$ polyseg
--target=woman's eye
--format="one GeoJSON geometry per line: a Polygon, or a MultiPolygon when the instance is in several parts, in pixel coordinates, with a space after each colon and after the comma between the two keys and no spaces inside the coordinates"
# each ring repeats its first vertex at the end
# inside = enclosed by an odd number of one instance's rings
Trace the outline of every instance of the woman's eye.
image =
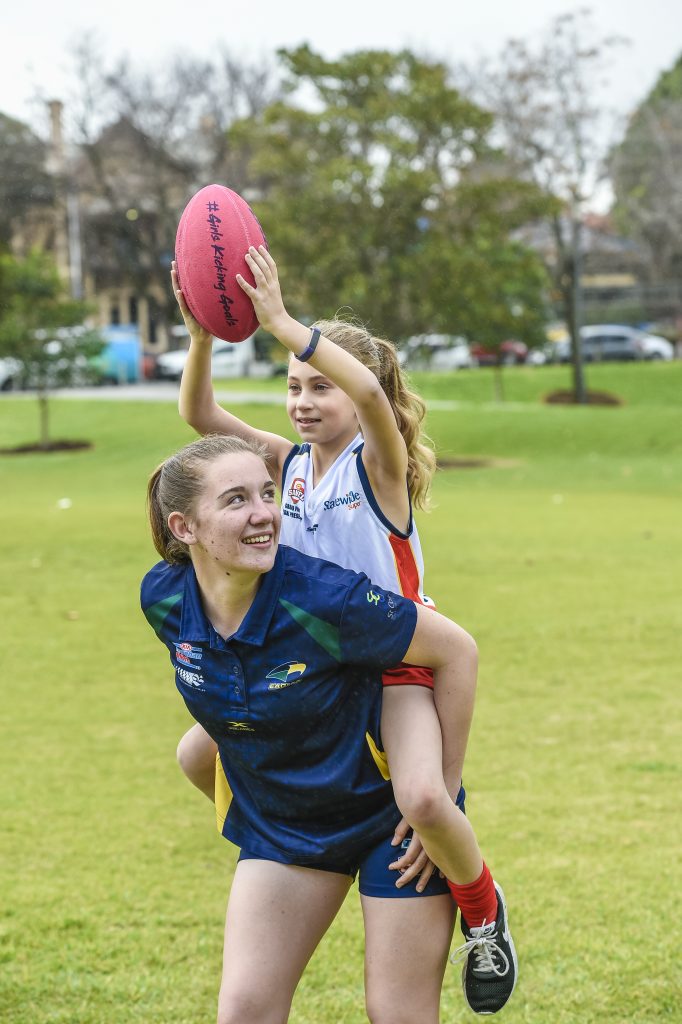
{"type": "Polygon", "coordinates": [[[240,503],[244,500],[242,495],[233,495],[228,501],[228,505],[234,505],[240,503]]]}

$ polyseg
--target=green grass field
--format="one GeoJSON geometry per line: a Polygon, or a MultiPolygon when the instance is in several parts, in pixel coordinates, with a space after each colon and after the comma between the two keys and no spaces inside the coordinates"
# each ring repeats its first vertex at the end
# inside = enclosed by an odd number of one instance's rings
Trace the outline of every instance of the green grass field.
{"type": "MultiPolygon", "coordinates": [[[[443,458],[482,456],[495,461],[487,468],[441,470],[436,477],[433,512],[419,519],[427,566],[427,591],[477,638],[481,654],[480,687],[466,770],[468,809],[491,867],[505,887],[521,965],[519,987],[502,1018],[512,1024],[652,1024],[680,1019],[681,972],[675,930],[680,917],[679,851],[682,768],[679,704],[682,652],[681,365],[666,366],[594,367],[589,386],[621,393],[627,404],[619,409],[546,407],[538,398],[569,380],[562,367],[505,372],[509,406],[492,405],[492,376],[485,371],[416,381],[427,395],[463,404],[429,413],[429,429],[443,458]]],[[[174,762],[174,747],[189,720],[174,686],[167,657],[138,610],[139,580],[156,558],[145,526],[144,483],[155,463],[193,436],[171,404],[61,400],[54,403],[54,436],[91,439],[90,452],[1,457],[2,530],[1,653],[5,733],[0,753],[4,815],[0,841],[0,1016],[4,1024],[196,1024],[214,1019],[220,969],[223,915],[235,853],[214,830],[211,807],[184,782],[174,762]]],[[[354,890],[303,979],[291,1019],[294,1024],[359,1024],[363,1021],[361,916],[354,890]]],[[[32,400],[11,397],[0,400],[0,446],[34,440],[38,421],[32,400]]],[[[458,972],[452,967],[444,989],[442,1021],[473,1020],[461,997],[458,972]]],[[[243,405],[243,417],[291,436],[283,411],[275,406],[243,405]]]]}

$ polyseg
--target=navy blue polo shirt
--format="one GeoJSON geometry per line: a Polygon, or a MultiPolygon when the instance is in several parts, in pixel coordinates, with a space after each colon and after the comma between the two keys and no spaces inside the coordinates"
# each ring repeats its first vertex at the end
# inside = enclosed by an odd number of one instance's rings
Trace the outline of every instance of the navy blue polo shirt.
{"type": "Polygon", "coordinates": [[[413,639],[417,614],[414,602],[375,586],[368,577],[280,545],[272,570],[263,576],[252,605],[237,632],[226,640],[218,635],[204,613],[195,572],[190,564],[157,563],[143,579],[141,597],[143,612],[170,654],[177,686],[191,714],[216,741],[233,798],[222,832],[226,838],[258,855],[301,864],[352,859],[390,831],[400,818],[389,781],[383,778],[371,746],[380,748],[381,670],[399,664],[413,639]]]}

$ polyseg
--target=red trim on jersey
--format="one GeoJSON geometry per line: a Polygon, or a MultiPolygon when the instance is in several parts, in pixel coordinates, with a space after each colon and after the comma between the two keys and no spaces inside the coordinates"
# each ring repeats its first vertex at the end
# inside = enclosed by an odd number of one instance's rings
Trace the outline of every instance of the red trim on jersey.
{"type": "MultiPolygon", "coordinates": [[[[420,576],[418,567],[411,544],[409,539],[399,537],[391,533],[387,535],[393,552],[399,583],[403,596],[412,600],[419,604],[423,604],[420,593],[420,576]]],[[[418,685],[433,689],[433,672],[429,668],[402,663],[398,666],[385,671],[382,675],[383,686],[402,685],[418,685]]]]}
{"type": "Polygon", "coordinates": [[[402,595],[421,604],[420,589],[420,578],[419,571],[410,540],[401,538],[391,533],[387,536],[393,552],[402,595]]]}
{"type": "Polygon", "coordinates": [[[400,663],[400,665],[390,669],[385,670],[382,674],[382,680],[383,686],[407,685],[417,685],[426,687],[432,690],[434,686],[433,677],[433,671],[429,668],[421,666],[415,666],[404,663],[400,663]]]}

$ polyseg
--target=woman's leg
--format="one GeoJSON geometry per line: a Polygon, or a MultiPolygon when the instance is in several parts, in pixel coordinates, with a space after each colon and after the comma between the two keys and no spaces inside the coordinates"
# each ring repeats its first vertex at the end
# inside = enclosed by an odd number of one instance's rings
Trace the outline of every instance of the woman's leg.
{"type": "Polygon", "coordinates": [[[215,777],[217,745],[199,724],[195,724],[182,737],[177,748],[177,760],[182,770],[191,783],[199,789],[213,802],[215,798],[215,777]]]}
{"type": "Polygon", "coordinates": [[[367,1013],[372,1024],[438,1024],[441,990],[454,923],[455,905],[448,895],[407,898],[377,898],[362,895],[361,899],[365,924],[366,945],[365,976],[367,1013]]]}
{"type": "Polygon", "coordinates": [[[223,971],[218,1010],[218,1024],[283,1024],[287,1021],[294,991],[309,959],[340,908],[351,884],[351,878],[344,875],[261,860],[243,860],[237,865],[228,903],[225,932],[223,971]]]}
{"type": "Polygon", "coordinates": [[[448,792],[443,775],[441,728],[431,691],[425,687],[406,685],[384,686],[381,734],[387,757],[396,802],[402,814],[418,834],[429,857],[452,882],[468,884],[479,878],[483,869],[483,862],[473,829],[464,814],[455,806],[453,796],[448,792]]]}

